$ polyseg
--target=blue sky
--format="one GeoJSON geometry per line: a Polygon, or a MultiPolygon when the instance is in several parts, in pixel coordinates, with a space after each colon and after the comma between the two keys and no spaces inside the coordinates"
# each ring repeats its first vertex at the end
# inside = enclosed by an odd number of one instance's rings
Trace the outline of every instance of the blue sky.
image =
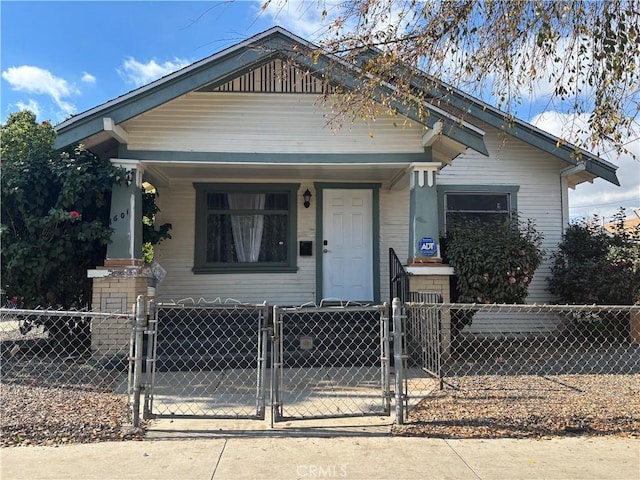
{"type": "MultiPolygon", "coordinates": [[[[71,114],[79,113],[125,93],[176,69],[208,56],[275,25],[279,25],[311,41],[317,41],[321,31],[318,1],[294,1],[262,11],[261,0],[238,0],[233,2],[109,1],[50,1],[38,2],[1,0],[0,5],[0,72],[0,122],[4,122],[9,114],[24,108],[34,111],[40,120],[50,120],[56,124],[71,114]]],[[[640,207],[640,160],[616,156],[610,153],[603,157],[619,166],[618,175],[623,186],[617,188],[600,179],[591,184],[582,184],[570,193],[570,215],[575,216],[598,214],[609,218],[621,205],[627,208],[640,207]]],[[[520,109],[520,118],[534,123],[540,128],[557,133],[568,118],[556,112],[542,110],[541,106],[551,107],[543,99],[535,98],[520,109]]],[[[640,138],[630,138],[629,148],[640,156],[640,138]]]]}

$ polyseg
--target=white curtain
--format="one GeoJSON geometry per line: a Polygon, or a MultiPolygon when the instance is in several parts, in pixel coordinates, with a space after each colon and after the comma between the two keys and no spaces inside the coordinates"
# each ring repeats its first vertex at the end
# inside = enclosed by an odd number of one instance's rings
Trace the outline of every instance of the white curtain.
{"type": "MultiPolygon", "coordinates": [[[[231,215],[232,230],[234,241],[239,262],[248,262],[253,263],[258,261],[261,245],[264,221],[263,215],[235,215],[231,215]]],[[[237,193],[228,193],[228,202],[231,210],[263,210],[265,203],[265,194],[237,193]]]]}

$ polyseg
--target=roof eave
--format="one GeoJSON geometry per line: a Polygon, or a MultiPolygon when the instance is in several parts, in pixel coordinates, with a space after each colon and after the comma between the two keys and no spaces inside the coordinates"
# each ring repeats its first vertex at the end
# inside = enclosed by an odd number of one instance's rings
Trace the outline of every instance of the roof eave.
{"type": "Polygon", "coordinates": [[[237,59],[239,63],[238,68],[255,62],[266,56],[273,55],[273,52],[259,51],[250,47],[258,45],[260,41],[276,34],[281,34],[284,38],[293,35],[279,27],[275,27],[239,43],[129,92],[83,112],[68,119],[55,126],[57,136],[55,147],[60,148],[76,143],[102,130],[102,117],[112,117],[118,124],[156,106],[200,87],[193,75],[197,78],[203,73],[224,60],[237,59]],[[165,92],[165,95],[158,95],[158,92],[165,92]],[[174,84],[176,88],[168,88],[174,84]],[[140,101],[147,97],[145,102],[140,101]]]}
{"type": "Polygon", "coordinates": [[[414,87],[431,93],[433,97],[489,125],[538,148],[572,165],[576,165],[584,160],[588,171],[615,185],[620,185],[615,173],[617,166],[585,150],[563,141],[557,137],[517,118],[513,118],[498,109],[440,81],[436,81],[423,73],[423,78],[415,77],[414,87]],[[428,82],[425,78],[429,78],[428,82]]]}
{"type": "MultiPolygon", "coordinates": [[[[356,88],[358,81],[355,74],[358,67],[346,64],[340,59],[324,55],[310,56],[308,50],[318,50],[317,46],[279,27],[275,27],[146,85],[73,117],[56,126],[57,136],[55,147],[60,148],[77,143],[102,131],[104,127],[103,117],[108,117],[118,124],[189,92],[260,63],[280,55],[288,56],[315,73],[322,75],[331,73],[333,82],[346,83],[345,88],[356,88]]],[[[444,121],[444,134],[484,155],[488,155],[483,131],[430,105],[425,104],[430,114],[421,119],[414,109],[398,102],[393,107],[400,113],[430,128],[438,121],[444,121]]],[[[389,93],[390,86],[382,86],[378,94],[389,93]]]]}

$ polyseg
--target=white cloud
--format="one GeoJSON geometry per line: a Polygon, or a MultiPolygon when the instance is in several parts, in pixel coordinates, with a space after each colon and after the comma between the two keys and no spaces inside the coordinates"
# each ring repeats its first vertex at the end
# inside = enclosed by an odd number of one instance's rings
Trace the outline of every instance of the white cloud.
{"type": "Polygon", "coordinates": [[[75,106],[71,103],[63,99],[79,93],[76,88],[65,80],[55,76],[47,70],[34,66],[24,65],[17,67],[10,67],[6,70],[2,72],[2,78],[6,80],[11,86],[13,90],[34,94],[40,94],[50,96],[59,108],[68,115],[75,112],[75,106]]]}
{"type": "Polygon", "coordinates": [[[81,81],[88,84],[95,84],[96,82],[96,77],[93,75],[87,72],[83,72],[82,76],[81,81]]]}
{"type": "Polygon", "coordinates": [[[24,110],[28,110],[32,112],[38,117],[40,116],[41,110],[39,103],[36,100],[32,99],[28,99],[30,100],[26,103],[22,102],[17,102],[16,106],[17,106],[20,111],[24,110]]]}
{"type": "Polygon", "coordinates": [[[261,7],[265,4],[265,0],[254,0],[258,11],[258,15],[264,15],[269,18],[275,23],[290,31],[295,34],[314,42],[316,42],[324,36],[327,32],[327,25],[340,13],[341,1],[329,0],[321,3],[316,1],[300,0],[274,0],[264,9],[261,7]],[[323,7],[326,11],[327,15],[323,18],[323,7]]]}
{"type": "Polygon", "coordinates": [[[141,62],[131,57],[127,57],[124,61],[121,69],[116,70],[125,81],[138,87],[144,85],[184,67],[190,64],[189,61],[177,58],[172,61],[167,61],[159,65],[155,60],[151,60],[146,63],[141,62]]]}
{"type": "MultiPolygon", "coordinates": [[[[624,154],[618,155],[613,149],[598,153],[600,157],[618,166],[616,173],[620,183],[619,187],[599,178],[592,183],[582,183],[569,192],[569,200],[570,216],[575,217],[589,217],[593,215],[597,215],[608,220],[617,212],[620,207],[625,207],[629,216],[633,207],[640,207],[640,137],[634,137],[626,139],[626,148],[637,155],[639,159],[634,159],[631,154],[624,154]]],[[[531,123],[538,127],[559,137],[581,129],[583,138],[588,135],[587,115],[564,114],[550,111],[536,116],[531,123]]]]}
{"type": "Polygon", "coordinates": [[[523,45],[517,53],[518,63],[518,69],[524,72],[526,77],[531,70],[532,66],[535,66],[536,78],[532,85],[521,85],[519,93],[524,97],[534,101],[542,99],[550,99],[554,97],[560,81],[563,87],[571,91],[579,90],[579,97],[590,98],[593,93],[593,87],[588,86],[586,79],[586,67],[593,62],[590,45],[582,38],[560,37],[556,43],[555,54],[544,57],[541,47],[536,46],[533,39],[523,45]],[[583,70],[574,71],[579,65],[583,66],[583,70]],[[554,61],[556,57],[564,60],[558,62],[554,61]]]}
{"type": "MultiPolygon", "coordinates": [[[[336,20],[345,21],[342,27],[345,31],[352,32],[356,29],[354,13],[343,0],[273,0],[263,9],[266,0],[253,0],[260,15],[264,15],[277,24],[304,38],[316,43],[326,40],[334,40],[329,35],[329,29],[335,27],[336,20]]],[[[370,15],[375,21],[374,32],[380,32],[397,28],[398,34],[403,32],[402,13],[407,11],[407,7],[401,2],[382,2],[378,5],[371,5],[370,15]]]]}

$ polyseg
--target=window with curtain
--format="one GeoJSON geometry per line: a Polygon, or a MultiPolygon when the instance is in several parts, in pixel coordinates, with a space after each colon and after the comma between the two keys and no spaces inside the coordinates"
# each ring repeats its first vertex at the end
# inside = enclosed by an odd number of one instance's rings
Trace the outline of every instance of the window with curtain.
{"type": "Polygon", "coordinates": [[[203,273],[212,272],[260,272],[295,271],[296,261],[295,238],[296,197],[298,185],[284,184],[194,184],[196,191],[196,246],[194,271],[203,273]]]}

